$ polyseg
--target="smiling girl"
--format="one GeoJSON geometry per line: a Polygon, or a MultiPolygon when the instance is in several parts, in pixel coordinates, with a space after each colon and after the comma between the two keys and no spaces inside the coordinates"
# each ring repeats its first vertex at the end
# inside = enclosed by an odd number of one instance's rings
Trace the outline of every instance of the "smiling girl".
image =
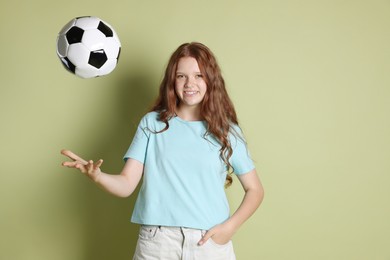
{"type": "Polygon", "coordinates": [[[142,118],[132,142],[124,157],[126,163],[121,173],[116,175],[101,172],[102,159],[95,162],[85,160],[68,150],[62,150],[62,154],[73,160],[62,163],[65,166],[78,169],[106,191],[120,197],[126,197],[132,194],[142,178],[142,182],[131,220],[141,226],[135,253],[133,259],[140,260],[159,259],[174,260],[178,259],[225,260],[235,259],[231,238],[238,229],[255,211],[262,201],[264,192],[238,123],[235,110],[226,90],[224,80],[214,55],[209,48],[200,43],[193,42],[181,45],[171,56],[161,83],[158,97],[151,111],[142,118]],[[241,204],[231,216],[224,188],[232,184],[232,173],[236,174],[245,193],[241,204]]]}

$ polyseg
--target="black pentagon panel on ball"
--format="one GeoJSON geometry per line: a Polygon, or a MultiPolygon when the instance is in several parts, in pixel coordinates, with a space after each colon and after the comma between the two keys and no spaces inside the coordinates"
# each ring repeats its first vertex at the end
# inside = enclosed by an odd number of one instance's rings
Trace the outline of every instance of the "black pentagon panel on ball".
{"type": "Polygon", "coordinates": [[[62,57],[64,58],[61,58],[62,63],[67,70],[73,73],[75,73],[75,69],[76,69],[74,64],[72,64],[72,62],[66,57],[62,57]]]}
{"type": "Polygon", "coordinates": [[[90,56],[88,62],[91,66],[98,68],[98,69],[102,67],[107,60],[108,59],[106,54],[103,49],[99,50],[91,51],[90,56]]]}
{"type": "Polygon", "coordinates": [[[84,30],[76,26],[74,26],[66,33],[66,37],[69,44],[77,43],[81,42],[82,36],[83,38],[84,30]]]}
{"type": "Polygon", "coordinates": [[[106,37],[113,37],[113,32],[110,27],[109,27],[104,23],[101,21],[100,22],[97,29],[101,31],[106,37]]]}

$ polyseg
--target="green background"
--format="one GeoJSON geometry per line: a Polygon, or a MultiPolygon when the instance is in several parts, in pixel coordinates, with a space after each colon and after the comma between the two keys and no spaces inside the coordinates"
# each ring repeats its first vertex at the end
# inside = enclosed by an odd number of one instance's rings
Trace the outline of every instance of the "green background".
{"type": "MultiPolygon", "coordinates": [[[[156,97],[158,85],[170,54],[183,42],[200,41],[209,46],[217,56],[266,192],[262,206],[234,237],[235,249],[239,260],[390,260],[390,222],[390,4],[389,0],[247,1],[89,1],[14,0],[1,2],[0,15],[1,44],[0,81],[0,200],[0,259],[19,260],[131,259],[137,236],[137,226],[129,222],[135,196],[125,199],[116,198],[103,192],[82,175],[59,166],[64,159],[59,153],[62,148],[68,148],[87,158],[106,160],[102,168],[109,173],[118,173],[123,166],[122,157],[131,141],[137,123],[156,97]],[[83,15],[98,16],[112,25],[120,37],[123,49],[118,66],[111,74],[100,78],[83,80],[65,71],[55,53],[57,34],[64,24],[74,17],[83,15]]],[[[237,207],[244,194],[236,178],[235,183],[227,192],[233,209],[237,207]]]]}

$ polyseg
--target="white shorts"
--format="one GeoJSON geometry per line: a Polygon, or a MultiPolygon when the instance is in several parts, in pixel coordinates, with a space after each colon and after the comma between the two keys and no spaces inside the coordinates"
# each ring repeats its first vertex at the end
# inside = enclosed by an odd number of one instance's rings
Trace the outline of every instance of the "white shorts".
{"type": "Polygon", "coordinates": [[[206,232],[205,230],[176,227],[152,226],[146,226],[142,225],[140,228],[139,236],[133,260],[214,260],[236,260],[235,256],[232,241],[222,245],[216,243],[210,238],[206,243],[201,246],[197,245],[199,241],[206,232]]]}

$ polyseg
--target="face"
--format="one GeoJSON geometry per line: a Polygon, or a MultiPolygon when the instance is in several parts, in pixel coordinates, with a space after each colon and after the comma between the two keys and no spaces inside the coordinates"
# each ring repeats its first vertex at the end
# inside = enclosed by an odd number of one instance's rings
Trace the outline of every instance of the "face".
{"type": "Polygon", "coordinates": [[[191,57],[182,57],[178,62],[176,73],[175,88],[176,93],[180,101],[180,108],[190,107],[194,108],[199,106],[203,100],[207,89],[207,86],[202,74],[200,71],[198,64],[195,58],[191,57]]]}

